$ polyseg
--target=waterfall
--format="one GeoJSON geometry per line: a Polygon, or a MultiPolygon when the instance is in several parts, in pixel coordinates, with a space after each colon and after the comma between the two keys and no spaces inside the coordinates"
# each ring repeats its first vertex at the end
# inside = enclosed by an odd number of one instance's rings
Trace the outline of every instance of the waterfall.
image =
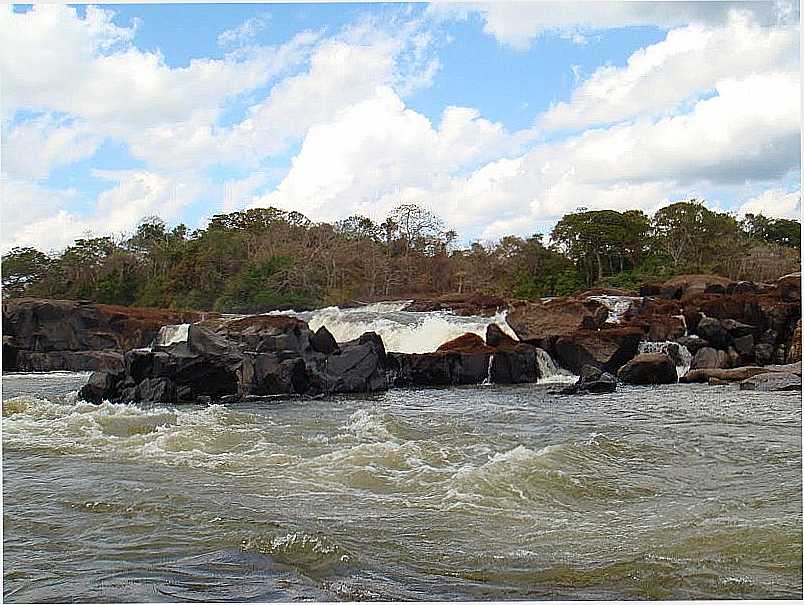
{"type": "Polygon", "coordinates": [[[675,363],[678,375],[680,377],[687,373],[690,367],[692,359],[692,354],[685,346],[675,342],[669,341],[656,342],[652,341],[644,341],[639,344],[639,353],[663,353],[672,359],[675,363]]]}
{"type": "Polygon", "coordinates": [[[339,343],[355,339],[368,331],[376,332],[382,339],[387,352],[420,353],[435,351],[441,344],[467,333],[475,333],[484,338],[488,324],[496,323],[503,331],[516,340],[516,336],[505,320],[506,312],[501,312],[492,317],[458,316],[447,311],[425,312],[413,312],[401,311],[410,301],[396,301],[379,303],[348,309],[329,307],[309,312],[284,311],[269,313],[273,315],[291,315],[308,322],[311,331],[325,325],[339,343]]]}
{"type": "Polygon", "coordinates": [[[160,328],[155,340],[156,345],[165,346],[181,342],[186,342],[188,339],[189,322],[184,324],[172,325],[167,325],[160,328]]]}
{"type": "Polygon", "coordinates": [[[481,384],[484,385],[492,385],[492,369],[494,354],[490,354],[489,358],[487,370],[487,376],[481,384]]]}
{"type": "Polygon", "coordinates": [[[537,364],[540,371],[540,376],[539,383],[573,383],[577,378],[577,376],[568,371],[558,367],[554,361],[546,351],[538,347],[536,350],[537,364]]]}
{"type": "Polygon", "coordinates": [[[633,304],[642,300],[641,297],[603,295],[602,295],[588,296],[588,300],[593,300],[602,304],[610,311],[606,323],[616,324],[620,323],[624,314],[631,308],[633,304]]]}
{"type": "Polygon", "coordinates": [[[679,314],[681,315],[672,316],[681,320],[682,324],[684,327],[684,336],[688,336],[689,334],[685,316],[683,314],[679,314]]]}

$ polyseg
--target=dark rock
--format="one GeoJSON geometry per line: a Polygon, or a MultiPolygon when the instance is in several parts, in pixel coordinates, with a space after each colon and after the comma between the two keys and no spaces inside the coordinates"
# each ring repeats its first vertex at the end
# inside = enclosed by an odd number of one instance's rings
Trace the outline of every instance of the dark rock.
{"type": "Polygon", "coordinates": [[[536,382],[540,377],[539,367],[537,361],[536,348],[520,342],[513,347],[500,348],[491,356],[489,373],[491,381],[496,384],[515,384],[536,382]]]}
{"type": "Polygon", "coordinates": [[[497,348],[498,347],[514,347],[520,343],[507,334],[496,323],[492,323],[487,326],[486,333],[486,344],[491,347],[497,348]]]}
{"type": "Polygon", "coordinates": [[[619,380],[626,383],[638,385],[665,384],[675,384],[678,380],[676,365],[670,357],[662,353],[644,353],[637,356],[620,368],[617,375],[619,380]]]}
{"type": "Polygon", "coordinates": [[[753,354],[755,362],[760,365],[766,365],[772,362],[774,354],[774,347],[770,344],[758,344],[754,347],[753,354]]]}
{"type": "Polygon", "coordinates": [[[722,325],[720,320],[710,317],[704,317],[698,322],[697,331],[700,336],[708,341],[715,347],[719,349],[725,349],[732,344],[733,338],[726,328],[722,325]]]}
{"type": "Polygon", "coordinates": [[[597,331],[579,331],[557,339],[548,351],[554,359],[558,361],[561,366],[578,374],[585,365],[589,365],[602,368],[609,372],[615,372],[623,365],[637,354],[639,343],[643,336],[643,332],[639,328],[628,327],[604,329],[597,331]]]}
{"type": "Polygon", "coordinates": [[[639,297],[648,297],[657,296],[661,295],[662,291],[661,284],[654,283],[650,284],[643,284],[639,289],[639,297]]]}
{"type": "Polygon", "coordinates": [[[148,378],[139,383],[136,390],[136,396],[138,401],[145,402],[174,403],[177,401],[175,384],[168,378],[160,377],[162,378],[148,378]]]}
{"type": "Polygon", "coordinates": [[[587,326],[598,328],[602,326],[608,316],[608,311],[603,304],[593,300],[584,301],[568,298],[556,298],[544,302],[536,301],[516,306],[506,315],[506,321],[520,340],[544,348],[542,341],[547,338],[564,336],[570,334],[587,326]]]}
{"type": "Polygon", "coordinates": [[[586,365],[581,369],[578,381],[575,384],[560,391],[561,394],[609,393],[616,391],[617,380],[612,374],[605,372],[598,367],[586,365]]]}
{"type": "Polygon", "coordinates": [[[687,350],[694,356],[701,348],[708,347],[711,345],[707,341],[697,336],[683,336],[676,339],[677,343],[687,348],[687,350]]]}
{"type": "Polygon", "coordinates": [[[709,294],[714,294],[721,295],[726,294],[727,290],[723,285],[718,283],[705,285],[704,293],[709,294]]]}
{"type": "Polygon", "coordinates": [[[336,352],[338,349],[338,344],[333,336],[325,326],[321,326],[310,338],[310,346],[316,351],[327,355],[336,352]]]}
{"type": "Polygon", "coordinates": [[[734,338],[734,349],[742,356],[749,356],[754,348],[754,336],[751,334],[746,334],[746,335],[734,338]]]}
{"type": "Polygon", "coordinates": [[[756,294],[758,291],[758,287],[754,282],[748,281],[740,281],[730,284],[729,284],[727,292],[729,294],[756,294]]]}
{"type": "Polygon", "coordinates": [[[431,353],[414,354],[398,353],[389,353],[394,380],[394,384],[398,386],[443,386],[481,383],[488,377],[490,353],[470,354],[451,351],[442,351],[431,353]]]}
{"type": "Polygon", "coordinates": [[[723,365],[723,360],[719,355],[716,349],[709,347],[703,347],[696,352],[690,364],[690,369],[721,368],[726,366],[723,365]]]}
{"type": "Polygon", "coordinates": [[[101,403],[108,394],[113,391],[115,387],[122,377],[120,372],[96,371],[91,374],[87,383],[79,390],[78,397],[83,400],[92,403],[101,403]]]}
{"type": "Polygon", "coordinates": [[[23,372],[77,371],[118,370],[122,367],[123,356],[120,352],[112,350],[104,351],[58,351],[40,352],[23,350],[17,352],[15,363],[15,370],[23,372]]]}
{"type": "Polygon", "coordinates": [[[801,302],[801,276],[800,272],[784,276],[778,279],[776,283],[776,292],[780,299],[786,302],[801,302]]]}
{"type": "Polygon", "coordinates": [[[748,335],[752,335],[758,332],[757,328],[755,326],[743,323],[733,319],[721,319],[720,322],[721,326],[734,338],[736,338],[748,335]]]}
{"type": "Polygon", "coordinates": [[[775,391],[802,391],[802,381],[801,376],[795,374],[783,372],[772,372],[757,374],[740,382],[740,390],[775,391]]]}
{"type": "Polygon", "coordinates": [[[385,370],[386,354],[382,341],[378,335],[372,332],[362,335],[359,339],[340,344],[339,353],[326,356],[323,366],[319,368],[319,372],[311,375],[317,386],[316,390],[326,393],[364,393],[388,389],[389,381],[385,370]]]}
{"type": "Polygon", "coordinates": [[[445,352],[450,351],[464,353],[491,353],[493,349],[487,346],[482,337],[474,333],[467,333],[442,344],[437,348],[437,352],[445,352]]]}

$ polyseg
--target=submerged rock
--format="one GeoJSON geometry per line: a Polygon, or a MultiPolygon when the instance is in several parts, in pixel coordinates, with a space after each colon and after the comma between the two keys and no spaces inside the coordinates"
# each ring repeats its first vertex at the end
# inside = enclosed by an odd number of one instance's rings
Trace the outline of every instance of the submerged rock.
{"type": "Polygon", "coordinates": [[[661,353],[642,353],[628,362],[619,369],[617,376],[621,382],[637,385],[670,384],[674,384],[678,381],[678,377],[675,363],[668,355],[661,353]]]}
{"type": "Polygon", "coordinates": [[[802,391],[802,379],[800,375],[784,372],[770,372],[758,374],[740,382],[740,390],[775,391],[802,391]]]}
{"type": "Polygon", "coordinates": [[[589,365],[585,365],[581,370],[579,378],[574,385],[565,388],[560,391],[561,394],[609,393],[616,391],[617,379],[612,374],[605,372],[598,367],[589,365]]]}

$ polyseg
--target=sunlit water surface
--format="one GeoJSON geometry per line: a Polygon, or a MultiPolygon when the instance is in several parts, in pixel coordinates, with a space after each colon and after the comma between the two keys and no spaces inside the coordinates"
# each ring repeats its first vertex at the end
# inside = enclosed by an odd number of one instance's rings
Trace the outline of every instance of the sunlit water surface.
{"type": "Polygon", "coordinates": [[[622,389],[613,395],[558,397],[555,385],[392,391],[378,396],[223,406],[90,405],[74,399],[87,374],[62,374],[3,377],[4,596],[6,601],[361,600],[801,598],[802,590],[801,394],[767,394],[696,385],[622,389]]]}

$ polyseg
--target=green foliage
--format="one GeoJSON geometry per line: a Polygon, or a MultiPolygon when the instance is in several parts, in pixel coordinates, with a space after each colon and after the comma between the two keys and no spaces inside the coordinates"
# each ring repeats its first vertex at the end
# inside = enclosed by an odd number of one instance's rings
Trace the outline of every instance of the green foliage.
{"type": "Polygon", "coordinates": [[[661,208],[651,219],[641,211],[581,210],[566,215],[555,225],[547,245],[540,233],[529,237],[507,236],[495,243],[474,242],[467,248],[456,247],[457,233],[446,229],[440,217],[415,204],[400,204],[382,223],[358,214],[334,223],[313,223],[301,214],[273,208],[259,208],[212,216],[206,228],[190,231],[182,224],[171,229],[158,217],[145,217],[127,240],[117,242],[107,237],[83,237],[52,258],[32,248],[14,248],[2,257],[4,297],[25,295],[72,299],[81,298],[117,304],[249,313],[291,308],[302,309],[374,297],[404,297],[454,292],[478,292],[528,299],[577,293],[593,285],[634,289],[643,282],[664,279],[681,273],[718,272],[736,279],[770,279],[799,268],[800,223],[749,214],[740,223],[731,215],[710,210],[695,199],[661,208]]]}

